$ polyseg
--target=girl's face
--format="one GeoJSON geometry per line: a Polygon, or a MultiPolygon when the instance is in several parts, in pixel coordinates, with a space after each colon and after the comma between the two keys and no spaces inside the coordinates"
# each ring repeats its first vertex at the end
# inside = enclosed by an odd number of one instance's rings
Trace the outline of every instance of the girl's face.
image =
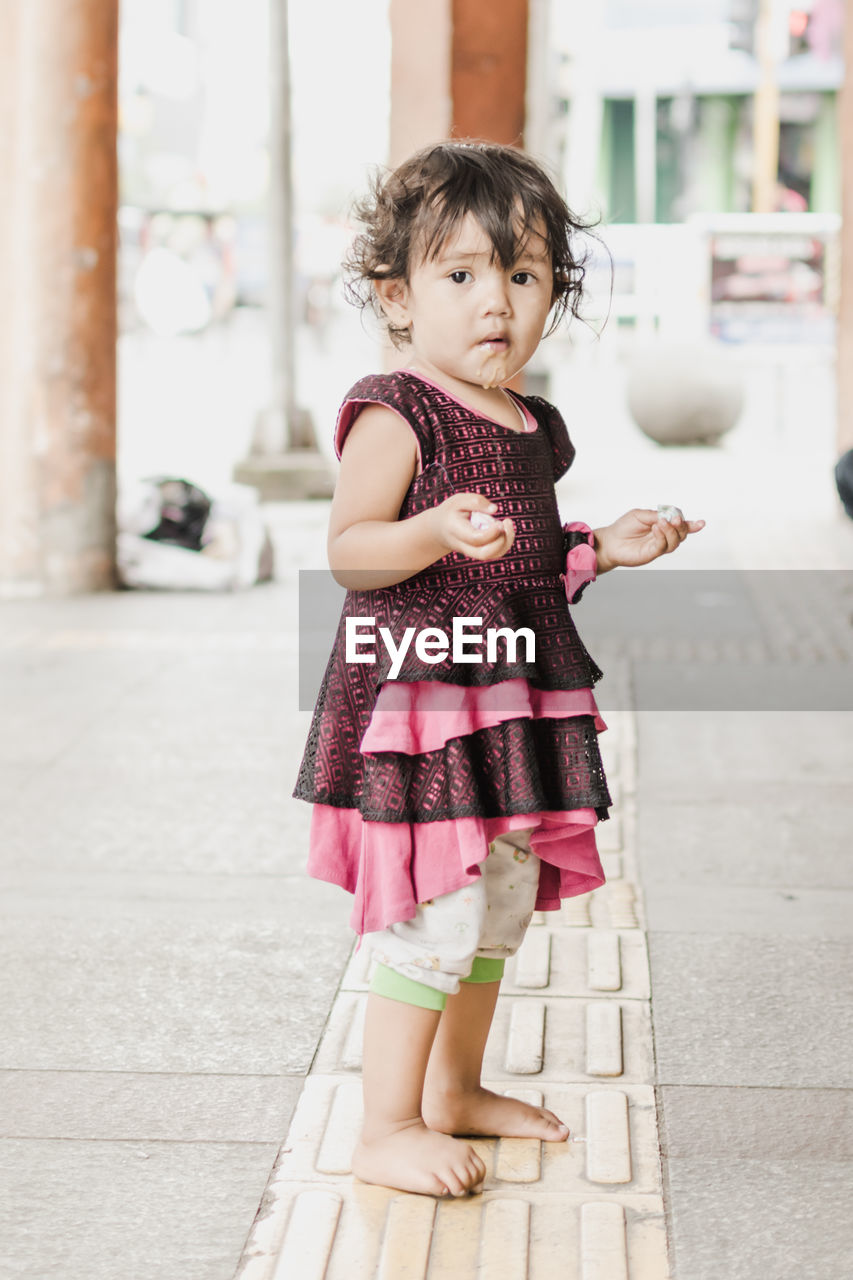
{"type": "Polygon", "coordinates": [[[440,381],[490,388],[506,381],[523,368],[538,347],[554,298],[551,260],[544,237],[533,228],[517,259],[507,269],[495,258],[489,237],[469,213],[435,258],[414,263],[407,282],[390,280],[376,283],[382,305],[394,324],[409,329],[413,353],[412,366],[440,381]]]}

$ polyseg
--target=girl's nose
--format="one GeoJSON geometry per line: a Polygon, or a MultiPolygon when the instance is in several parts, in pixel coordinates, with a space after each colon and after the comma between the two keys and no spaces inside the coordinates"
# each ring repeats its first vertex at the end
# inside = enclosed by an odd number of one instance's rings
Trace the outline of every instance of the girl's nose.
{"type": "Polygon", "coordinates": [[[509,299],[509,292],[506,282],[500,277],[494,276],[489,278],[484,294],[483,303],[484,314],[495,314],[506,315],[510,313],[511,307],[509,299]]]}

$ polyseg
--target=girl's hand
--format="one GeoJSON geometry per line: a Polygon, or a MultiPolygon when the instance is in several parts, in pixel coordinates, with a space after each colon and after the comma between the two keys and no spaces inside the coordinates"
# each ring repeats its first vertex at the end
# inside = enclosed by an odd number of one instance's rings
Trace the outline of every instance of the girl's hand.
{"type": "Polygon", "coordinates": [[[632,509],[608,526],[595,530],[594,535],[599,575],[617,566],[634,567],[649,563],[660,556],[676,550],[689,534],[700,531],[706,525],[703,520],[689,521],[677,514],[671,522],[662,518],[657,512],[649,509],[632,509]]]}
{"type": "Polygon", "coordinates": [[[342,586],[361,591],[382,589],[402,582],[454,551],[477,560],[494,560],[508,553],[516,535],[512,521],[493,519],[494,505],[480,494],[456,494],[440,505],[401,520],[398,513],[420,464],[415,436],[398,414],[386,406],[369,404],[356,418],[343,445],[340,471],[330,514],[328,545],[329,563],[335,578],[342,586]],[[477,528],[469,519],[473,512],[490,519],[486,528],[477,528]]]}
{"type": "Polygon", "coordinates": [[[433,536],[449,551],[456,551],[470,558],[485,561],[501,558],[509,551],[515,541],[515,526],[508,517],[502,520],[494,517],[496,506],[482,495],[470,493],[455,494],[430,512],[433,536]],[[486,527],[479,527],[471,521],[471,515],[474,511],[490,518],[486,527]]]}

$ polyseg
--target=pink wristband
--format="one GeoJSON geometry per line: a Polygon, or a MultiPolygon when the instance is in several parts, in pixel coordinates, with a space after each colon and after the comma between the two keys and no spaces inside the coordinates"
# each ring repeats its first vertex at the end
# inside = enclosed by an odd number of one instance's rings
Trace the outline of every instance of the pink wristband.
{"type": "Polygon", "coordinates": [[[563,529],[568,541],[573,541],[567,552],[564,579],[567,598],[570,604],[577,603],[585,587],[591,582],[595,581],[597,570],[597,560],[592,529],[583,522],[574,522],[564,525],[563,529]],[[569,538],[574,533],[576,540],[569,538]]]}

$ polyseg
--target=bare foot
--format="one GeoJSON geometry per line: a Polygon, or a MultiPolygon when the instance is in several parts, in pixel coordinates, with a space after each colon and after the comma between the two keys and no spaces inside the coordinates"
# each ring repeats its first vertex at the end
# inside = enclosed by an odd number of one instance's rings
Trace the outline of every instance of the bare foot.
{"type": "Polygon", "coordinates": [[[424,1120],[430,1128],[444,1134],[482,1136],[535,1138],[547,1141],[566,1142],[570,1130],[550,1110],[496,1094],[481,1087],[466,1092],[425,1094],[423,1105],[424,1120]]]}
{"type": "Polygon", "coordinates": [[[353,1173],[362,1181],[416,1193],[440,1196],[462,1196],[478,1188],[485,1178],[485,1165],[469,1145],[426,1127],[423,1121],[419,1119],[366,1141],[364,1135],[355,1150],[352,1162],[353,1173]]]}

